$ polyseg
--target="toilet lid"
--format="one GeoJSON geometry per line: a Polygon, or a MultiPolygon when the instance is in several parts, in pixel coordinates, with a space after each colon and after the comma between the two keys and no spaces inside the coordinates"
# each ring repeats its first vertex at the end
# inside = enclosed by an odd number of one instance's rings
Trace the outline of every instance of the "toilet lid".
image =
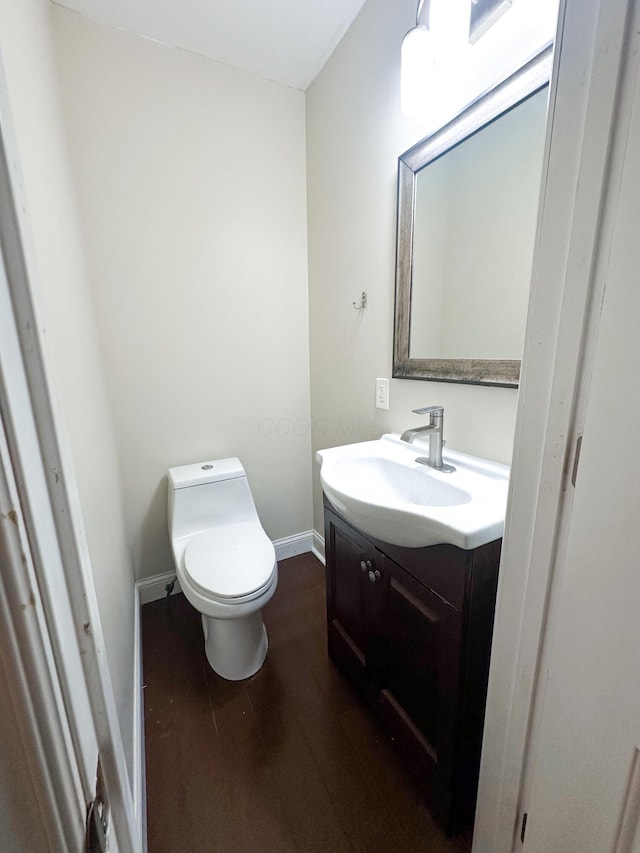
{"type": "Polygon", "coordinates": [[[241,522],[216,528],[194,535],[185,550],[184,565],[186,573],[195,586],[206,595],[227,599],[244,597],[268,585],[273,574],[275,563],[275,553],[273,545],[260,525],[254,522],[241,522]]]}

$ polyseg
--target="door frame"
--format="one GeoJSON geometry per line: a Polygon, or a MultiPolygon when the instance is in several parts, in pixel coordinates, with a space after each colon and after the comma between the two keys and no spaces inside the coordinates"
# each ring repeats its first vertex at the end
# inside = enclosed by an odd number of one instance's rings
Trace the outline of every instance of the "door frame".
{"type": "MultiPolygon", "coordinates": [[[[0,577],[0,663],[8,685],[10,713],[15,725],[11,733],[21,741],[39,812],[30,819],[37,824],[36,833],[47,840],[50,852],[81,849],[84,836],[83,817],[86,804],[92,797],[90,781],[79,769],[68,718],[64,704],[35,570],[35,561],[31,550],[3,424],[0,417],[0,559],[2,566],[0,577]]],[[[24,829],[19,824],[15,828],[20,837],[24,829]]],[[[7,725],[7,707],[2,716],[7,725]]]]}
{"type": "Polygon", "coordinates": [[[588,396],[593,354],[596,344],[604,279],[598,262],[607,249],[610,228],[606,215],[606,201],[620,175],[612,156],[612,141],[629,120],[620,98],[629,69],[624,60],[635,0],[561,0],[552,76],[543,180],[532,282],[496,614],[473,850],[477,853],[509,853],[519,848],[535,706],[544,690],[543,651],[551,631],[554,602],[564,558],[564,532],[571,513],[573,497],[572,475],[588,396]]]}
{"type": "Polygon", "coordinates": [[[2,649],[3,663],[24,676],[24,683],[15,687],[16,710],[24,719],[23,738],[36,784],[52,799],[50,815],[59,815],[51,830],[55,850],[81,848],[73,842],[79,824],[83,828],[86,808],[95,795],[98,755],[112,826],[110,849],[126,853],[140,853],[144,843],[134,812],[134,800],[127,769],[76,484],[60,406],[48,374],[45,333],[33,293],[37,275],[4,69],[0,66],[0,249],[0,496],[5,508],[0,545],[6,558],[0,590],[0,605],[11,617],[5,629],[11,632],[12,642],[2,649]]]}

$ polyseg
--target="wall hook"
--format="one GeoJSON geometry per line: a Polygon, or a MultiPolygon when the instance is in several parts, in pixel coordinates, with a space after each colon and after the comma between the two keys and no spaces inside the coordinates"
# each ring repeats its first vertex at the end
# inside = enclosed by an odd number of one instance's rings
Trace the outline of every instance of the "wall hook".
{"type": "Polygon", "coordinates": [[[367,300],[367,294],[364,290],[361,295],[361,303],[359,306],[354,300],[353,304],[352,302],[353,306],[356,310],[361,310],[365,308],[366,308],[367,300]]]}

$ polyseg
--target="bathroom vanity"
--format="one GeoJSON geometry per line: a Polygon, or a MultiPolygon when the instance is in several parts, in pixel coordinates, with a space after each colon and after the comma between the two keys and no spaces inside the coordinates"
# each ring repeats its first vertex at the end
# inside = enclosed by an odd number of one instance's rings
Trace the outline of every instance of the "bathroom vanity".
{"type": "Polygon", "coordinates": [[[416,548],[388,544],[354,529],[324,496],[327,597],[329,656],[356,685],[386,727],[437,818],[449,835],[465,827],[474,816],[501,542],[500,538],[468,551],[450,544],[416,548]]]}

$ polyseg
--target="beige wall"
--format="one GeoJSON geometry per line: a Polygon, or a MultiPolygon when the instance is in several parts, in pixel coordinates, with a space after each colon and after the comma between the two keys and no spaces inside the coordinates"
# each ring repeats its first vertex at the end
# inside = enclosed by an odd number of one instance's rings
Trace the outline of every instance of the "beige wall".
{"type": "MultiPolygon", "coordinates": [[[[509,463],[513,440],[517,395],[515,390],[402,380],[391,380],[389,412],[374,409],[375,377],[391,377],[393,326],[397,156],[425,135],[425,126],[403,117],[399,109],[400,45],[415,16],[415,0],[369,0],[307,93],[307,179],[309,232],[309,292],[313,449],[371,438],[421,423],[411,409],[439,402],[445,406],[445,436],[449,447],[509,463]],[[352,303],[366,289],[369,301],[366,311],[354,311],[352,303]]],[[[322,530],[321,495],[314,462],[315,528],[322,530]]]]}
{"type": "Polygon", "coordinates": [[[0,4],[0,44],[17,141],[37,267],[36,298],[46,330],[50,373],[60,401],[70,443],[110,668],[126,753],[131,760],[133,737],[133,576],[125,537],[115,444],[97,343],[93,306],[89,295],[61,123],[49,25],[49,3],[45,0],[24,0],[0,4]]]}
{"type": "Polygon", "coordinates": [[[138,578],[173,570],[166,524],[166,469],[173,465],[238,455],[246,467],[262,523],[272,540],[311,529],[311,490],[304,110],[303,93],[186,52],[100,25],[55,6],[53,16],[64,115],[79,200],[122,470],[129,541],[138,578]]]}

